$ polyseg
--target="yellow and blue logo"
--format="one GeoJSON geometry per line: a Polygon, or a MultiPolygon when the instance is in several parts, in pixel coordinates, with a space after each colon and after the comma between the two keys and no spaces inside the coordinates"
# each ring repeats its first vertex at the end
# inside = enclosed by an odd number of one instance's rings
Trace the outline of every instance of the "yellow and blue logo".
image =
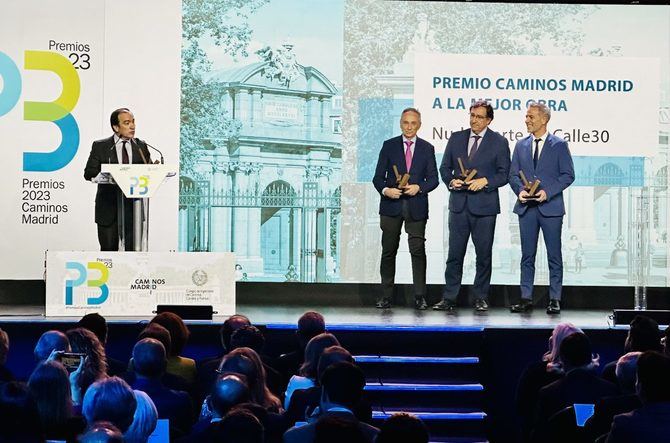
{"type": "Polygon", "coordinates": [[[144,175],[142,176],[136,176],[130,177],[130,195],[142,196],[147,194],[149,189],[149,176],[144,175]]]}
{"type": "MultiPolygon", "coordinates": [[[[25,50],[24,69],[29,70],[41,70],[55,73],[62,81],[62,90],[60,96],[51,102],[24,101],[23,116],[25,121],[42,121],[54,123],[59,129],[62,136],[60,145],[51,152],[23,152],[23,171],[38,172],[47,172],[59,170],[69,164],[76,154],[79,146],[80,138],[79,128],[75,119],[71,113],[79,100],[81,88],[79,75],[69,59],[55,52],[25,50]]],[[[12,59],[0,51],[0,74],[4,85],[0,95],[0,117],[11,111],[19,101],[22,89],[22,81],[20,71],[12,59]]]]}
{"type": "Polygon", "coordinates": [[[100,289],[100,295],[96,297],[89,297],[86,304],[93,305],[99,305],[105,302],[109,295],[109,288],[106,283],[109,278],[109,270],[103,262],[89,262],[85,265],[79,262],[66,262],[66,269],[78,272],[78,277],[73,280],[65,280],[65,305],[73,305],[73,296],[74,288],[86,284],[87,287],[96,287],[100,289]],[[99,277],[95,279],[88,279],[89,271],[99,272],[99,277]]]}

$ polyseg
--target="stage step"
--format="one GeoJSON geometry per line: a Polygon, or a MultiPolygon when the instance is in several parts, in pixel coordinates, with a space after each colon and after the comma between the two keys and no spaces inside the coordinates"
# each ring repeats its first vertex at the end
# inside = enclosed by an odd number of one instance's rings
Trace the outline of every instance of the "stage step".
{"type": "Polygon", "coordinates": [[[386,419],[395,413],[404,412],[410,413],[422,419],[429,431],[432,440],[440,441],[450,441],[449,439],[473,438],[479,441],[486,440],[485,433],[485,428],[486,414],[480,410],[461,408],[452,408],[448,409],[432,410],[408,408],[402,408],[393,409],[373,410],[373,424],[379,425],[386,419]]]}
{"type": "Polygon", "coordinates": [[[356,363],[360,365],[366,373],[366,377],[370,380],[376,380],[383,383],[410,381],[432,382],[437,383],[447,381],[458,383],[476,382],[480,379],[479,368],[479,358],[474,356],[452,357],[424,356],[392,356],[384,355],[378,356],[368,355],[355,356],[356,363]]]}

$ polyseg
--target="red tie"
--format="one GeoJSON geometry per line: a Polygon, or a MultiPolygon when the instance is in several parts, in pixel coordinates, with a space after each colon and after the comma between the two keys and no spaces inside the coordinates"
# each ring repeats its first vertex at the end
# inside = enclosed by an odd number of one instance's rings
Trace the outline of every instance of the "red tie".
{"type": "Polygon", "coordinates": [[[405,158],[407,170],[409,172],[412,162],[412,154],[411,147],[413,143],[412,141],[408,140],[404,141],[404,142],[406,146],[405,158]]]}
{"type": "Polygon", "coordinates": [[[126,148],[127,141],[123,139],[122,144],[122,163],[125,164],[130,164],[128,152],[126,148]]]}

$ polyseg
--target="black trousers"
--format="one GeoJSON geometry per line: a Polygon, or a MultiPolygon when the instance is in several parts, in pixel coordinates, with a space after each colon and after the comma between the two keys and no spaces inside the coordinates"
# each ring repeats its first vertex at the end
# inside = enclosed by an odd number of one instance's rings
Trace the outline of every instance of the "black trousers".
{"type": "Polygon", "coordinates": [[[382,232],[382,254],[380,266],[380,271],[383,297],[390,300],[393,292],[396,264],[396,258],[403,222],[408,236],[408,242],[411,260],[414,290],[415,297],[423,297],[426,293],[426,268],[425,235],[426,220],[413,220],[410,214],[408,201],[403,198],[401,215],[393,217],[380,215],[380,225],[382,232]]]}
{"type": "MultiPolygon", "coordinates": [[[[118,251],[120,242],[119,237],[119,224],[118,222],[120,215],[119,213],[112,224],[108,225],[97,224],[98,232],[98,238],[101,251],[118,251]]],[[[123,198],[124,206],[124,220],[125,242],[125,251],[134,251],[133,218],[133,199],[123,198]]]]}
{"type": "Polygon", "coordinates": [[[496,220],[496,215],[484,216],[476,216],[466,209],[459,213],[449,211],[449,247],[445,273],[445,286],[443,290],[443,299],[456,301],[461,285],[464,258],[469,239],[471,236],[476,252],[476,272],[474,281],[471,291],[474,298],[488,299],[492,269],[492,249],[496,220]]]}

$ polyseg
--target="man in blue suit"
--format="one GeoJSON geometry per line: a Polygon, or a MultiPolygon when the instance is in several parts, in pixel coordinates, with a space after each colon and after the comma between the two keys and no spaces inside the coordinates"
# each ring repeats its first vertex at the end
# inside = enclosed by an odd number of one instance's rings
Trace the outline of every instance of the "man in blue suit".
{"type": "Polygon", "coordinates": [[[520,285],[521,291],[521,302],[510,307],[512,312],[526,312],[532,310],[532,298],[538,237],[541,228],[546,247],[550,274],[549,303],[546,314],[559,314],[562,287],[563,269],[561,247],[561,234],[563,217],[565,213],[563,190],[573,183],[575,176],[572,158],[566,141],[548,132],[547,125],[551,115],[550,109],[543,103],[531,102],[528,107],[525,122],[530,135],[516,143],[513,155],[509,181],[514,193],[519,197],[513,210],[519,217],[520,236],[522,252],[520,285]],[[522,183],[521,170],[529,181],[540,180],[539,189],[536,200],[529,199],[530,195],[522,183]]]}
{"type": "Polygon", "coordinates": [[[488,128],[494,116],[492,105],[484,101],[475,101],[470,108],[470,129],[456,132],[451,135],[447,144],[440,168],[440,175],[450,191],[449,206],[449,247],[445,273],[445,284],[442,301],[433,306],[434,310],[454,310],[456,306],[456,299],[461,286],[463,263],[468,241],[471,235],[476,251],[476,273],[474,283],[471,290],[475,300],[475,311],[483,312],[488,310],[488,297],[492,268],[492,249],[496,219],[500,209],[498,188],[507,184],[510,164],[510,151],[508,141],[498,133],[488,128]],[[466,169],[477,169],[476,175],[472,180],[465,182],[461,174],[459,158],[466,169]]]}
{"type": "Polygon", "coordinates": [[[390,308],[394,285],[397,252],[403,222],[407,233],[412,266],[415,302],[415,309],[426,310],[426,276],[425,229],[428,216],[428,193],[439,186],[434,148],[430,143],[416,136],[421,124],[421,114],[416,108],[406,108],[401,115],[400,124],[402,135],[385,141],[380,152],[373,180],[373,184],[381,196],[379,211],[382,234],[382,254],[380,266],[382,297],[376,302],[376,307],[381,309],[390,308]],[[410,176],[407,185],[398,188],[394,165],[401,176],[407,172],[410,176]]]}

